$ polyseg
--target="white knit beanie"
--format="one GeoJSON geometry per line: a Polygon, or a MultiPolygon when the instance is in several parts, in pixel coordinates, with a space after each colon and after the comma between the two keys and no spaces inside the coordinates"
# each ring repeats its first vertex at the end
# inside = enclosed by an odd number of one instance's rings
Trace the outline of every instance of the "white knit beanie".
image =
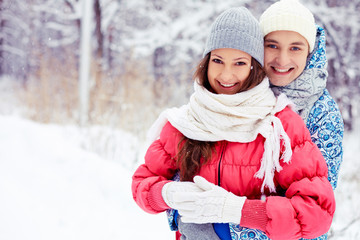
{"type": "Polygon", "coordinates": [[[231,48],[240,50],[249,54],[263,66],[264,50],[263,36],[260,27],[259,23],[255,17],[251,14],[249,10],[243,7],[235,7],[227,10],[218,16],[212,25],[210,33],[207,39],[203,56],[204,56],[213,50],[221,48],[231,48]]]}
{"type": "Polygon", "coordinates": [[[262,30],[264,36],[272,32],[281,30],[288,31],[293,31],[298,33],[304,37],[307,41],[310,48],[310,52],[312,52],[314,48],[316,36],[316,27],[314,17],[310,10],[308,9],[297,0],[280,0],[269,7],[265,11],[260,18],[260,26],[262,30]]]}

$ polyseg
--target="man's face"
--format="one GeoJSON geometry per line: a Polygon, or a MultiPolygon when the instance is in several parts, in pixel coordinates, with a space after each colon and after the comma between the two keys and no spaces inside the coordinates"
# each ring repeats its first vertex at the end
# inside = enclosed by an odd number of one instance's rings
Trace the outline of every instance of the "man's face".
{"type": "Polygon", "coordinates": [[[264,47],[264,66],[266,73],[270,80],[273,85],[280,86],[285,86],[292,82],[302,73],[306,65],[306,61],[309,51],[309,46],[307,40],[303,36],[296,32],[290,31],[275,31],[266,35],[264,41],[265,46],[264,47]]]}

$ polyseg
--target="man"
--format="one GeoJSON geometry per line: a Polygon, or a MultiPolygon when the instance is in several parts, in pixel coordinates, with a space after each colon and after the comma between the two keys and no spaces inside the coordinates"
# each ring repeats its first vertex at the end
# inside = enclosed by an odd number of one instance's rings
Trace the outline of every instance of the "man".
{"type": "Polygon", "coordinates": [[[273,4],[264,12],[260,18],[260,25],[263,31],[264,37],[264,67],[272,85],[272,90],[277,94],[283,93],[294,102],[299,113],[305,122],[312,136],[312,140],[317,144],[327,162],[329,170],[329,180],[335,190],[336,189],[339,169],[342,159],[342,143],[344,127],[343,122],[338,106],[326,88],[326,83],[328,74],[326,69],[327,63],[325,48],[325,33],[323,28],[316,26],[312,13],[297,0],[282,0],[273,4]]]}
{"type": "MultiPolygon", "coordinates": [[[[316,25],[313,14],[297,0],[281,0],[267,8],[260,18],[260,25],[263,31],[265,48],[264,67],[272,85],[272,90],[277,94],[283,93],[296,104],[297,110],[302,117],[312,137],[312,141],[317,144],[327,163],[328,169],[328,178],[334,190],[337,185],[338,176],[343,154],[342,144],[344,127],[343,122],[338,106],[326,88],[326,84],[328,73],[326,69],[327,62],[325,49],[326,45],[324,29],[316,25]]],[[[269,239],[262,231],[255,229],[250,229],[229,223],[231,235],[237,235],[237,239],[269,239]]],[[[209,236],[213,236],[213,228],[207,224],[202,226],[203,230],[209,236]]],[[[315,239],[320,240],[328,239],[326,234],[315,239]]],[[[218,239],[214,237],[210,239],[218,239]]]]}
{"type": "MultiPolygon", "coordinates": [[[[328,178],[334,190],[336,188],[340,166],[342,162],[343,152],[342,144],[344,127],[343,121],[338,106],[326,88],[326,84],[328,73],[326,69],[327,62],[325,49],[326,45],[324,29],[316,25],[313,14],[297,0],[281,0],[273,4],[260,16],[260,24],[264,37],[264,66],[266,73],[270,80],[272,89],[275,94],[284,94],[295,103],[297,110],[303,119],[311,135],[313,143],[316,143],[325,159],[328,167],[328,178]]],[[[247,229],[240,226],[234,226],[230,224],[230,229],[232,233],[238,235],[239,239],[246,239],[250,237],[261,239],[268,239],[264,234],[255,229],[247,229]]],[[[315,239],[320,240],[327,239],[327,234],[326,234],[315,239]]]]}

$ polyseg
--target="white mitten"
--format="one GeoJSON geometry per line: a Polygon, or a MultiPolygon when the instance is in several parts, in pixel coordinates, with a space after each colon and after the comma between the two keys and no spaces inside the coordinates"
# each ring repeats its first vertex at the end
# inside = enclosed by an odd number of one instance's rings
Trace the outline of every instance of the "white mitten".
{"type": "Polygon", "coordinates": [[[166,204],[171,208],[175,209],[179,209],[179,205],[183,204],[174,200],[174,195],[177,193],[191,193],[200,192],[204,191],[195,184],[196,183],[190,182],[181,182],[174,181],[167,183],[163,186],[162,191],[162,196],[166,204]]]}
{"type": "Polygon", "coordinates": [[[173,195],[176,202],[182,203],[178,209],[183,222],[196,223],[200,224],[205,223],[234,223],[239,224],[241,219],[241,213],[246,197],[239,197],[228,191],[207,181],[207,180],[199,176],[195,176],[194,179],[195,185],[204,191],[200,192],[179,192],[173,195]]]}

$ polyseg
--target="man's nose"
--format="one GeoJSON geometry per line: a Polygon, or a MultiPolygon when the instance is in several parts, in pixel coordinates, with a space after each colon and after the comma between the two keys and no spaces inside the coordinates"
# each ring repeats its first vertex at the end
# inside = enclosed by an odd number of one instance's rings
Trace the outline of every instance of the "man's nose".
{"type": "Polygon", "coordinates": [[[277,65],[278,63],[279,65],[280,66],[286,66],[289,62],[289,55],[287,51],[283,50],[281,51],[279,51],[279,53],[276,58],[277,65]]]}

